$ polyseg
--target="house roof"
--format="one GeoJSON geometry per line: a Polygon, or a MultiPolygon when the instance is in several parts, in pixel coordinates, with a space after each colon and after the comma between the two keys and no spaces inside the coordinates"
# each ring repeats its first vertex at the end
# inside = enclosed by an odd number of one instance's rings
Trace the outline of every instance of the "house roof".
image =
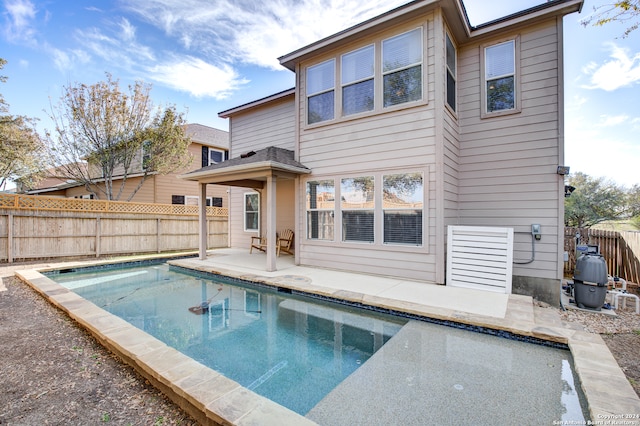
{"type": "Polygon", "coordinates": [[[462,0],[415,0],[385,13],[306,46],[279,58],[280,64],[294,72],[296,64],[308,58],[332,49],[355,38],[362,38],[379,31],[402,22],[414,15],[441,7],[446,18],[448,25],[458,44],[466,43],[472,39],[489,33],[525,23],[530,23],[553,16],[562,16],[569,13],[582,10],[583,0],[549,0],[542,4],[533,7],[475,27],[470,25],[462,0]]]}
{"type": "Polygon", "coordinates": [[[218,113],[218,116],[222,118],[227,118],[235,114],[244,110],[250,109],[257,106],[263,105],[283,99],[295,95],[295,87],[268,96],[263,98],[258,99],[242,105],[223,111],[218,113]]]}
{"type": "Polygon", "coordinates": [[[191,138],[193,142],[208,146],[229,149],[229,133],[226,131],[196,123],[191,123],[186,125],[185,126],[185,134],[191,138]]]}
{"type": "Polygon", "coordinates": [[[294,159],[294,152],[283,148],[272,146],[256,151],[251,151],[234,158],[178,176],[182,179],[196,181],[203,183],[213,183],[223,185],[262,188],[264,182],[268,176],[276,176],[282,178],[292,178],[297,175],[311,173],[311,170],[294,159]]]}

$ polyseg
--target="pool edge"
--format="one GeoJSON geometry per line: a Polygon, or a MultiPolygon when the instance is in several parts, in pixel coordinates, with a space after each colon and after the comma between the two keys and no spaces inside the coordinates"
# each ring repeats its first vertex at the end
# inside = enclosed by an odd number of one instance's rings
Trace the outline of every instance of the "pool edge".
{"type": "MultiPolygon", "coordinates": [[[[170,261],[188,269],[307,292],[312,292],[323,296],[340,298],[354,302],[368,304],[385,309],[394,309],[417,315],[448,321],[490,328],[565,344],[569,347],[580,382],[587,401],[589,414],[592,422],[622,419],[638,426],[640,419],[620,417],[627,415],[640,415],[640,400],[600,335],[562,327],[557,324],[538,320],[533,313],[533,302],[529,296],[509,295],[509,304],[505,318],[488,317],[417,303],[410,303],[361,293],[336,291],[312,284],[298,285],[283,282],[277,279],[221,268],[184,266],[186,262],[170,261]]],[[[16,271],[16,275],[81,324],[104,345],[122,358],[196,419],[204,415],[205,424],[252,424],[258,417],[261,424],[282,424],[282,409],[297,424],[316,424],[309,420],[269,400],[266,405],[260,404],[258,412],[255,407],[235,419],[229,419],[229,415],[222,416],[213,410],[227,410],[236,413],[235,407],[246,405],[245,395],[253,393],[240,387],[227,394],[225,399],[219,398],[207,404],[197,399],[195,404],[187,400],[192,396],[160,380],[152,369],[148,371],[137,363],[141,360],[123,353],[103,336],[100,330],[91,328],[78,319],[87,315],[81,306],[70,306],[73,301],[64,299],[69,291],[41,274],[35,270],[16,271]],[[185,408],[184,403],[192,404],[185,408]]]]}
{"type": "Polygon", "coordinates": [[[275,425],[289,424],[304,425],[317,425],[314,422],[286,408],[241,386],[236,382],[194,360],[174,349],[152,336],[79,296],[35,270],[23,270],[14,272],[16,276],[36,291],[53,305],[68,315],[86,330],[102,345],[131,367],[202,425],[241,425],[248,424],[275,425]],[[102,329],[101,325],[109,324],[108,328],[102,329]]]}

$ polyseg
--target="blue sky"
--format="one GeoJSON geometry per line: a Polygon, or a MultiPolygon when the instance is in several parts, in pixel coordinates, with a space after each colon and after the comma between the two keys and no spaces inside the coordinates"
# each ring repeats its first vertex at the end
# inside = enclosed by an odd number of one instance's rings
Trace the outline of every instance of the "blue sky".
{"type": "MultiPolygon", "coordinates": [[[[9,78],[0,88],[13,114],[39,118],[38,131],[52,127],[45,111],[59,100],[64,86],[80,83],[91,84],[104,80],[108,71],[125,86],[138,79],[152,84],[152,96],[157,106],[173,105],[185,112],[188,121],[227,130],[227,121],[217,117],[219,112],[294,86],[293,74],[279,65],[277,58],[324,37],[342,30],[407,2],[403,0],[333,0],[327,3],[316,0],[82,0],[0,0],[0,56],[9,62],[0,73],[9,78]]],[[[610,2],[586,0],[581,14],[565,16],[565,163],[572,171],[609,179],[627,187],[640,182],[640,108],[640,29],[623,39],[624,25],[613,23],[603,27],[585,27],[579,22],[591,14],[595,6],[610,2]]],[[[478,24],[539,4],[543,0],[493,0],[487,8],[488,0],[465,0],[465,4],[472,24],[478,24]]]]}

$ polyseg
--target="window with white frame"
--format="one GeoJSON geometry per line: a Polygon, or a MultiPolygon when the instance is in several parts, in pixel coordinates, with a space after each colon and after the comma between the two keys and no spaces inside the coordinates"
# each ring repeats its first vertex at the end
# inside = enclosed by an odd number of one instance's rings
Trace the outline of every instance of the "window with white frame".
{"type": "Polygon", "coordinates": [[[422,64],[423,58],[422,35],[422,28],[416,29],[382,41],[383,101],[383,106],[386,107],[422,99],[422,64]]]}
{"type": "Polygon", "coordinates": [[[516,40],[511,40],[483,48],[484,50],[484,91],[486,102],[485,107],[487,113],[491,113],[516,109],[517,98],[516,87],[516,40]]]}
{"type": "Polygon", "coordinates": [[[225,160],[225,151],[213,148],[209,148],[209,164],[207,165],[217,164],[225,160]]]}
{"type": "Polygon", "coordinates": [[[307,181],[306,196],[307,226],[307,239],[334,241],[334,235],[335,196],[335,185],[334,180],[321,180],[317,181],[307,181]]]}
{"type": "Polygon", "coordinates": [[[374,106],[374,45],[371,45],[343,55],[341,59],[342,108],[342,115],[350,115],[373,110],[374,106]]]}
{"type": "Polygon", "coordinates": [[[362,176],[364,177],[346,178],[341,179],[340,194],[341,200],[342,240],[352,242],[364,242],[373,243],[375,240],[375,234],[374,230],[375,226],[375,211],[374,194],[375,188],[373,176],[362,176]]]}
{"type": "Polygon", "coordinates": [[[380,112],[389,107],[422,100],[424,88],[423,75],[423,27],[418,28],[386,39],[377,40],[373,43],[342,55],[338,64],[334,58],[306,68],[307,124],[313,124],[348,116],[370,112],[380,112]],[[335,87],[336,83],[335,79],[338,69],[340,78],[340,93],[336,95],[335,87]]]}
{"type": "Polygon", "coordinates": [[[307,95],[307,119],[308,124],[312,124],[333,119],[335,107],[335,60],[332,59],[322,63],[308,68],[306,81],[307,87],[306,91],[307,95]]]}
{"type": "Polygon", "coordinates": [[[457,64],[456,49],[448,33],[446,33],[446,44],[445,48],[446,52],[446,101],[448,106],[455,112],[456,110],[456,66],[457,64]]]}
{"type": "Polygon", "coordinates": [[[422,173],[383,174],[382,204],[383,212],[383,243],[388,244],[396,244],[422,246],[423,242],[423,234],[422,225],[423,221],[424,189],[422,173]]]}
{"type": "Polygon", "coordinates": [[[248,232],[259,232],[260,214],[260,198],[258,193],[244,193],[244,230],[248,232]]]}

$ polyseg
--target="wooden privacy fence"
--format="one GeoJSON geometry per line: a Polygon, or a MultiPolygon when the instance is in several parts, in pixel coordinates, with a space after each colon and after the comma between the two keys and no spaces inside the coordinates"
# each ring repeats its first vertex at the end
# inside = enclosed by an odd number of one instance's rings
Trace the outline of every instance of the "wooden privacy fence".
{"type": "MultiPolygon", "coordinates": [[[[95,200],[72,199],[8,194],[0,194],[0,262],[61,257],[94,256],[104,256],[120,254],[194,250],[198,248],[199,232],[198,206],[133,203],[95,200]]],[[[207,248],[228,247],[228,212],[226,208],[207,207],[207,248]]]]}
{"type": "Polygon", "coordinates": [[[565,227],[564,250],[569,254],[569,259],[564,268],[565,275],[572,276],[574,272],[576,263],[576,244],[597,245],[607,264],[608,274],[618,276],[631,283],[640,284],[640,244],[638,244],[640,233],[636,232],[622,232],[584,228],[573,228],[565,227]]]}

